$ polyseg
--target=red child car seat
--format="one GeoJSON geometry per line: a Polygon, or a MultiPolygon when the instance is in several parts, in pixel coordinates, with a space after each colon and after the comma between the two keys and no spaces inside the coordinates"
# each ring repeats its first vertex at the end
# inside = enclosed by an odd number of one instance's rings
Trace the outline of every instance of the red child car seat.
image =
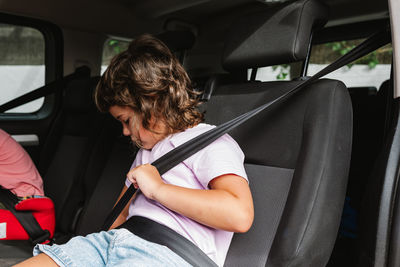
{"type": "Polygon", "coordinates": [[[29,240],[33,243],[48,243],[53,236],[55,228],[55,213],[53,201],[47,197],[31,197],[20,200],[8,190],[0,188],[0,203],[4,204],[5,209],[0,209],[0,240],[29,240]]]}

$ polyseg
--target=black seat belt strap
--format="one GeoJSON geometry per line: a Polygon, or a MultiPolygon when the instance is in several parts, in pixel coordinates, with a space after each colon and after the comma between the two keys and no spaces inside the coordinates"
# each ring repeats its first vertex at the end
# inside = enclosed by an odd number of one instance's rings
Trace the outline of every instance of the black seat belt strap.
{"type": "MultiPolygon", "coordinates": [[[[161,176],[163,174],[181,162],[217,139],[234,128],[271,106],[286,99],[301,89],[315,81],[321,77],[365,55],[390,42],[391,38],[390,29],[388,28],[383,31],[377,33],[373,35],[365,41],[308,79],[299,84],[284,94],[273,100],[261,106],[239,116],[212,129],[190,140],[167,153],[152,163],[158,170],[161,176]]],[[[132,184],[115,206],[107,218],[103,226],[102,230],[108,230],[112,224],[122,211],[133,195],[136,190],[132,184]]]]}
{"type": "Polygon", "coordinates": [[[216,267],[217,265],[201,250],[193,243],[170,228],[144,217],[138,216],[133,216],[118,228],[125,228],[134,234],[148,241],[166,246],[190,264],[197,267],[216,267]]]}
{"type": "Polygon", "coordinates": [[[87,66],[83,66],[76,69],[73,73],[66,76],[62,78],[49,83],[43,86],[25,94],[1,105],[0,106],[0,114],[8,110],[19,106],[55,92],[63,88],[72,80],[90,76],[90,70],[87,66]]]}
{"type": "Polygon", "coordinates": [[[49,239],[50,235],[50,232],[41,228],[39,224],[31,212],[27,211],[19,211],[15,210],[15,206],[19,201],[17,197],[9,189],[5,189],[0,186],[0,202],[14,215],[25,230],[28,234],[33,245],[34,244],[41,243],[49,239]]]}

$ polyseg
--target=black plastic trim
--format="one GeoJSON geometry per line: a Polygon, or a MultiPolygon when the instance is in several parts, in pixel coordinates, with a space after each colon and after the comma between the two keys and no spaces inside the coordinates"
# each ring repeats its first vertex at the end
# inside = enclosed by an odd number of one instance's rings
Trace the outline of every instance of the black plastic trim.
{"type": "MultiPolygon", "coordinates": [[[[388,224],[390,228],[389,233],[387,244],[388,242],[387,262],[387,266],[400,266],[400,192],[399,184],[400,174],[400,130],[398,126],[400,125],[400,99],[398,98],[394,100],[395,102],[395,106],[397,117],[397,125],[393,139],[392,148],[393,148],[391,152],[397,154],[397,161],[393,161],[391,165],[388,164],[388,169],[390,168],[391,172],[393,175],[393,185],[394,183],[393,192],[392,213],[389,219],[388,224]]],[[[387,163],[391,163],[390,161],[387,163]]]]}
{"type": "Polygon", "coordinates": [[[393,266],[388,264],[389,258],[394,256],[391,251],[397,247],[393,245],[393,238],[398,238],[392,228],[393,222],[396,222],[398,214],[396,211],[397,208],[398,190],[397,190],[399,178],[400,154],[400,130],[399,126],[400,120],[400,99],[396,98],[394,101],[393,108],[394,122],[391,128],[388,142],[384,152],[387,156],[387,160],[382,164],[385,164],[384,168],[384,175],[382,191],[379,208],[379,215],[377,225],[376,245],[374,266],[393,266]]]}

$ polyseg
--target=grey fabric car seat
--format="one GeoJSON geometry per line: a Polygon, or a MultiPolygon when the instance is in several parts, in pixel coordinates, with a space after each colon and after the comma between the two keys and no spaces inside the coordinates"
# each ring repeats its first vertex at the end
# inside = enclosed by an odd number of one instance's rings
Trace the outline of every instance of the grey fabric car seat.
{"type": "MultiPolygon", "coordinates": [[[[352,111],[350,97],[344,84],[340,81],[323,79],[305,88],[288,100],[258,115],[231,132],[245,153],[245,163],[255,203],[255,221],[250,231],[244,234],[235,234],[226,259],[225,266],[326,266],[336,239],[344,201],[350,160],[352,133],[352,111]],[[272,215],[280,204],[284,207],[281,219],[272,215]],[[277,229],[275,236],[270,231],[276,223],[277,229]],[[286,196],[285,190],[285,186],[291,186],[286,196]]],[[[284,5],[272,11],[251,14],[235,22],[228,36],[223,58],[223,66],[231,71],[300,61],[305,59],[312,29],[322,25],[328,11],[323,4],[312,0],[303,0],[284,5]]],[[[208,102],[204,104],[206,111],[206,123],[219,124],[276,98],[296,86],[301,81],[280,81],[278,82],[249,82],[238,84],[222,85],[216,89],[208,102]]]]}

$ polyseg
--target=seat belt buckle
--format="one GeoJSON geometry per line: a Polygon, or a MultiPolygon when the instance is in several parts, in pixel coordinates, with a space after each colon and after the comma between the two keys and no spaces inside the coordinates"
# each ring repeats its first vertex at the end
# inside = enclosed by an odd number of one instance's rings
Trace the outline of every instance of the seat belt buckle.
{"type": "Polygon", "coordinates": [[[47,230],[43,230],[43,233],[35,239],[29,238],[29,241],[34,245],[44,243],[51,243],[52,241],[50,237],[50,232],[47,230]],[[49,242],[46,242],[47,241],[49,242]]]}

